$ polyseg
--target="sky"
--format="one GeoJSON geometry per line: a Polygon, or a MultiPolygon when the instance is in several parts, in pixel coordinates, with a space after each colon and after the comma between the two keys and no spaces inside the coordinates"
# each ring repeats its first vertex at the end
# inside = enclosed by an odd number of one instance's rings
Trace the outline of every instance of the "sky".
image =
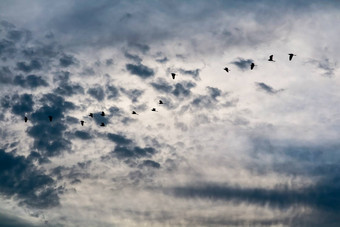
{"type": "Polygon", "coordinates": [[[47,1],[1,0],[0,8],[0,226],[251,226],[340,226],[340,196],[340,91],[339,65],[340,57],[340,1],[302,0],[174,1],[105,1],[75,0],[47,1]],[[267,61],[271,54],[276,62],[267,61]],[[289,61],[289,52],[296,55],[289,61]],[[250,70],[250,63],[255,63],[255,68],[250,70]],[[172,80],[171,73],[176,73],[176,78],[172,80]],[[47,116],[54,116],[51,123],[47,116]],[[223,71],[226,66],[231,72],[223,71]]]}

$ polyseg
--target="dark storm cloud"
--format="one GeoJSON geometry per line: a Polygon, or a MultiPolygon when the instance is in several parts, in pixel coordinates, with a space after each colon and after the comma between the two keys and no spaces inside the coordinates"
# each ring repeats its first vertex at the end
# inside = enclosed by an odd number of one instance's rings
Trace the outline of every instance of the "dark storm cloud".
{"type": "Polygon", "coordinates": [[[26,73],[30,73],[32,71],[36,70],[40,70],[42,67],[41,63],[37,60],[31,60],[31,62],[30,63],[22,62],[18,62],[16,65],[18,70],[21,71],[25,72],[26,73]]]}
{"type": "Polygon", "coordinates": [[[25,77],[21,75],[17,75],[14,79],[13,83],[14,85],[18,85],[25,88],[36,88],[42,86],[47,87],[48,85],[48,83],[40,76],[33,75],[29,75],[26,77],[25,77]]]}
{"type": "Polygon", "coordinates": [[[0,185],[0,190],[1,194],[9,197],[16,196],[20,203],[32,207],[38,208],[40,209],[54,207],[59,205],[58,189],[56,188],[54,180],[49,176],[42,171],[36,168],[30,160],[22,156],[14,156],[13,153],[7,153],[3,150],[0,149],[0,182],[2,182],[0,185]]]}
{"type": "Polygon", "coordinates": [[[239,69],[243,70],[247,69],[251,69],[250,68],[251,63],[253,63],[253,60],[252,59],[248,59],[238,58],[238,59],[230,63],[236,65],[239,69]]]}
{"type": "Polygon", "coordinates": [[[0,214],[0,222],[2,227],[38,227],[38,225],[33,224],[29,223],[24,220],[21,220],[20,218],[13,216],[12,215],[8,216],[4,214],[0,214]]]}
{"type": "Polygon", "coordinates": [[[138,55],[134,55],[127,52],[124,53],[124,54],[126,58],[127,58],[136,62],[136,63],[140,63],[142,60],[138,55]]]}
{"type": "Polygon", "coordinates": [[[118,145],[127,145],[132,143],[132,140],[129,139],[122,135],[110,133],[109,132],[107,136],[108,138],[109,139],[114,142],[118,145]]]}
{"type": "Polygon", "coordinates": [[[200,79],[199,77],[200,69],[191,70],[179,69],[180,73],[188,75],[190,75],[196,80],[200,79]]]}
{"type": "Polygon", "coordinates": [[[131,74],[136,75],[143,79],[149,78],[154,76],[154,70],[142,64],[135,65],[133,64],[126,64],[126,68],[131,74]]]}
{"type": "Polygon", "coordinates": [[[14,103],[12,107],[12,112],[17,115],[23,115],[26,113],[32,112],[34,104],[33,97],[31,94],[24,94],[17,97],[16,95],[12,100],[14,103]]]}
{"type": "Polygon", "coordinates": [[[97,85],[96,87],[90,88],[88,89],[87,93],[91,95],[91,96],[99,101],[101,101],[105,98],[105,94],[103,88],[101,86],[97,85]]]}
{"type": "Polygon", "coordinates": [[[274,89],[270,86],[264,83],[260,82],[257,82],[255,83],[258,88],[270,94],[275,94],[279,92],[283,91],[283,89],[277,90],[274,89]]]}

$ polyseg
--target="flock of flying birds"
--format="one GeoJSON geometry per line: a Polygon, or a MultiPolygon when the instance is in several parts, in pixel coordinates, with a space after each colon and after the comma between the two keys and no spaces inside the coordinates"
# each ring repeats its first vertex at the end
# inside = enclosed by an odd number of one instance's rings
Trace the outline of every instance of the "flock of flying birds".
{"type": "MultiPolygon", "coordinates": [[[[293,58],[293,56],[297,56],[295,54],[289,53],[289,60],[290,62],[293,58]]],[[[253,70],[256,65],[252,62],[250,65],[250,69],[253,70]]],[[[275,62],[273,58],[273,55],[270,55],[268,61],[275,62]]],[[[224,69],[228,74],[231,70],[228,67],[225,67],[224,69]]],[[[51,116],[48,116],[49,121],[52,122],[53,118],[53,116],[49,115],[51,116]]],[[[172,78],[175,79],[176,75],[176,73],[171,73],[172,78]]],[[[85,122],[84,120],[81,120],[80,123],[83,127],[85,122]]],[[[90,112],[89,117],[93,118],[95,114],[91,113],[90,112]]],[[[162,100],[161,101],[160,99],[158,104],[162,105],[163,104],[164,104],[162,100]]],[[[105,115],[104,111],[102,111],[100,115],[104,117],[105,115]]],[[[135,111],[132,111],[132,114],[137,115],[139,114],[135,111]]],[[[25,116],[24,119],[25,122],[29,121],[28,120],[27,116],[25,116]]],[[[100,126],[104,127],[105,125],[103,121],[100,125],[100,126]]],[[[156,112],[156,108],[152,108],[151,111],[156,112]]]]}

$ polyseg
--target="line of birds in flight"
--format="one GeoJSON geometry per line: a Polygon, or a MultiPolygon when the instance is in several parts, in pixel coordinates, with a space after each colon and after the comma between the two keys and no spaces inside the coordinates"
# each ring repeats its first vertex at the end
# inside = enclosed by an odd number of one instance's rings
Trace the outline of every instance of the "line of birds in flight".
{"type": "MultiPolygon", "coordinates": [[[[293,58],[293,56],[297,56],[295,54],[291,53],[289,53],[289,60],[290,62],[293,58]]],[[[268,61],[275,62],[274,58],[273,60],[273,55],[270,55],[268,61]]],[[[250,69],[253,70],[256,65],[252,62],[250,65],[250,69]]],[[[224,69],[228,74],[231,70],[228,67],[225,67],[224,69]]],[[[51,123],[53,119],[53,116],[49,115],[48,118],[51,123]]],[[[176,73],[171,73],[172,78],[175,79],[176,75],[176,73]]],[[[91,112],[88,116],[92,118],[94,117],[94,114],[92,113],[91,112]]],[[[85,122],[84,120],[81,120],[80,123],[83,127],[85,122]]],[[[105,113],[103,110],[100,115],[104,117],[105,117],[105,113]]],[[[132,111],[133,116],[134,115],[138,115],[139,114],[135,111],[132,111]]],[[[27,122],[29,117],[25,116],[24,119],[25,122],[27,122]]],[[[164,104],[162,100],[159,100],[159,103],[157,103],[161,105],[164,104]]],[[[101,122],[100,126],[104,127],[105,125],[105,123],[103,122],[101,122]]],[[[151,111],[156,112],[156,108],[152,108],[151,111]]]]}

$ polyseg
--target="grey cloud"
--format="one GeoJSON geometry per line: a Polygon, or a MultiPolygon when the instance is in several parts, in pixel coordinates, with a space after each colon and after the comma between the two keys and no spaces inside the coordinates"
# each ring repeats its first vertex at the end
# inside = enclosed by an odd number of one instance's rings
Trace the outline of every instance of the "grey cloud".
{"type": "MultiPolygon", "coordinates": [[[[4,66],[0,68],[0,83],[7,84],[11,83],[12,81],[12,73],[9,68],[9,67],[4,66]]],[[[1,54],[1,49],[0,52],[1,54]]]]}
{"type": "Polygon", "coordinates": [[[279,92],[283,91],[283,89],[277,90],[274,89],[270,86],[262,82],[257,82],[255,83],[258,88],[265,91],[266,92],[270,94],[275,94],[279,92]]]}
{"type": "Polygon", "coordinates": [[[28,64],[24,62],[18,62],[16,65],[18,70],[22,71],[26,73],[30,73],[32,71],[36,70],[40,70],[42,67],[41,63],[37,60],[30,60],[32,61],[28,64]]]}
{"type": "Polygon", "coordinates": [[[31,121],[34,126],[27,128],[27,134],[34,138],[33,147],[37,149],[37,151],[45,157],[54,156],[60,155],[61,153],[69,150],[71,143],[68,139],[64,137],[64,133],[67,127],[64,121],[65,115],[64,115],[67,111],[75,109],[75,105],[73,103],[65,101],[63,97],[53,94],[45,94],[40,101],[43,105],[38,109],[31,114],[31,121]],[[53,116],[53,121],[49,123],[48,117],[49,115],[53,116]]]}
{"type": "Polygon", "coordinates": [[[119,145],[128,145],[132,143],[132,140],[126,138],[125,136],[117,134],[110,133],[109,132],[107,136],[108,138],[108,139],[114,142],[119,145]]]}
{"type": "Polygon", "coordinates": [[[141,64],[139,63],[143,60],[137,55],[133,55],[127,52],[124,53],[124,54],[126,58],[130,59],[131,60],[136,61],[134,62],[141,64]]]}
{"type": "Polygon", "coordinates": [[[153,88],[157,90],[162,92],[169,93],[172,91],[173,87],[163,79],[162,78],[160,79],[156,82],[154,82],[150,83],[153,88]]]}
{"type": "Polygon", "coordinates": [[[29,94],[23,94],[18,97],[14,97],[13,103],[14,101],[14,103],[12,107],[12,112],[15,114],[19,115],[23,115],[26,113],[32,112],[33,110],[34,103],[33,98],[33,96],[29,94]]]}
{"type": "Polygon", "coordinates": [[[108,66],[113,65],[114,61],[113,63],[113,59],[107,59],[105,62],[106,66],[108,66]]]}
{"type": "Polygon", "coordinates": [[[191,88],[195,87],[196,85],[197,84],[190,82],[186,82],[188,83],[176,83],[176,84],[173,91],[172,90],[172,94],[176,96],[177,97],[187,97],[191,95],[191,88]]]}
{"type": "Polygon", "coordinates": [[[135,158],[150,157],[156,153],[156,151],[154,148],[148,147],[143,148],[136,146],[137,147],[133,147],[117,146],[111,153],[110,151],[110,155],[119,158],[117,159],[135,158]]]}
{"type": "Polygon", "coordinates": [[[0,188],[1,193],[7,196],[17,196],[21,204],[37,208],[47,208],[54,207],[59,205],[58,189],[56,188],[54,180],[43,172],[35,167],[31,161],[22,156],[14,156],[13,153],[7,153],[3,150],[0,150],[0,179],[1,183],[0,188]]]}
{"type": "Polygon", "coordinates": [[[141,167],[149,167],[159,169],[161,166],[159,163],[152,160],[144,160],[142,164],[141,163],[141,167]]]}
{"type": "Polygon", "coordinates": [[[21,76],[23,75],[19,75],[14,78],[13,83],[14,85],[18,85],[25,88],[35,88],[43,86],[43,87],[47,87],[48,85],[48,83],[40,76],[33,75],[29,75],[26,77],[21,76]]]}
{"type": "Polygon", "coordinates": [[[120,88],[120,90],[130,98],[132,102],[138,102],[138,100],[142,95],[145,92],[142,90],[137,89],[127,90],[123,88],[120,88]]]}
{"type": "Polygon", "coordinates": [[[77,130],[78,131],[75,131],[74,135],[78,138],[82,139],[83,140],[88,140],[92,138],[90,134],[89,133],[85,131],[81,131],[77,130]]]}
{"type": "Polygon", "coordinates": [[[190,75],[196,80],[200,79],[199,77],[200,69],[190,70],[180,69],[180,71],[179,69],[180,73],[190,75]]]}
{"type": "Polygon", "coordinates": [[[165,63],[169,61],[170,60],[166,57],[157,59],[155,60],[160,63],[165,63]]]}
{"type": "Polygon", "coordinates": [[[88,89],[87,93],[89,94],[93,97],[99,101],[101,101],[105,98],[105,94],[103,88],[101,86],[97,85],[96,87],[90,88],[88,89]]]}
{"type": "Polygon", "coordinates": [[[154,70],[142,64],[135,65],[133,64],[126,64],[126,68],[131,74],[136,75],[144,79],[155,76],[154,75],[154,70]]]}
{"type": "Polygon", "coordinates": [[[119,92],[118,88],[112,85],[110,85],[106,87],[107,98],[110,99],[117,99],[119,96],[119,92]]]}
{"type": "Polygon", "coordinates": [[[238,58],[238,59],[232,62],[231,63],[235,65],[240,69],[243,70],[250,69],[250,64],[254,62],[253,61],[252,59],[248,59],[238,58]]]}
{"type": "Polygon", "coordinates": [[[59,62],[60,66],[64,67],[68,67],[76,63],[76,59],[73,56],[69,55],[63,55],[59,60],[59,62]]]}
{"type": "Polygon", "coordinates": [[[135,43],[131,43],[130,41],[129,45],[130,47],[134,47],[134,48],[139,50],[140,51],[144,54],[146,54],[150,49],[151,48],[147,45],[145,44],[135,43]]]}
{"type": "Polygon", "coordinates": [[[64,96],[71,96],[77,94],[83,94],[84,92],[84,90],[82,86],[78,84],[72,84],[67,82],[63,82],[59,84],[59,86],[55,89],[54,90],[55,93],[64,96]]]}

